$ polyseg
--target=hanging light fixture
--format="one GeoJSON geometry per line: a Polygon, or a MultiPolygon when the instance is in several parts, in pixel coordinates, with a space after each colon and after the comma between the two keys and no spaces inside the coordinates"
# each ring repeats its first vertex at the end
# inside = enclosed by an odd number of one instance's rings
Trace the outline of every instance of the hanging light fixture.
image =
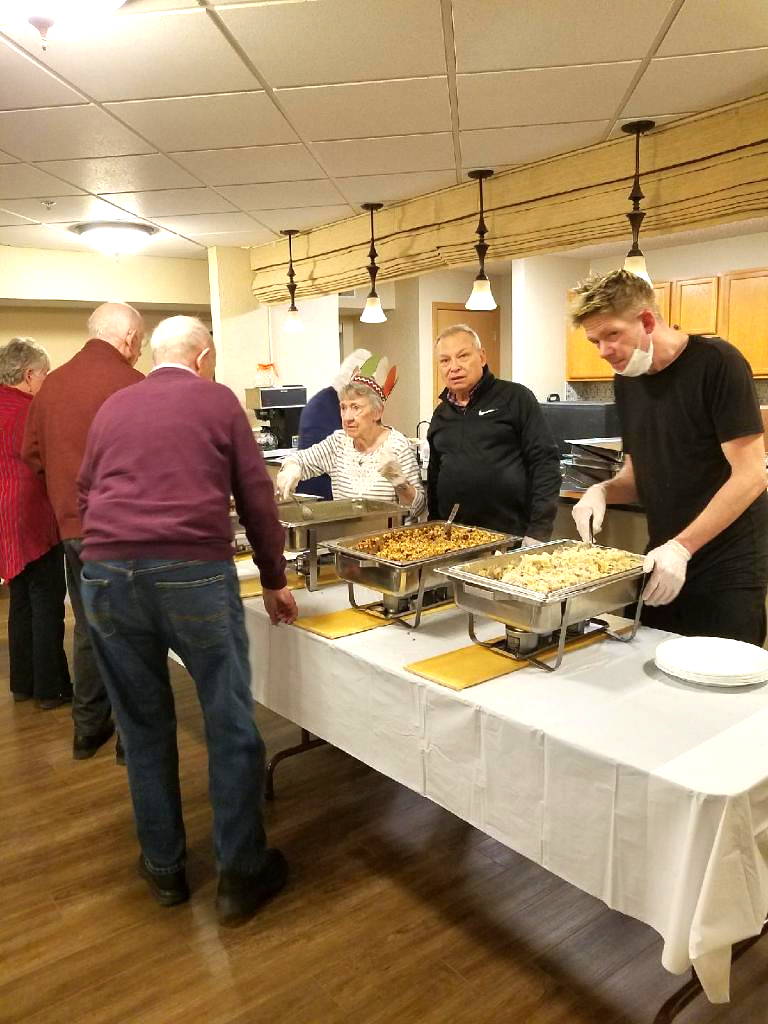
{"type": "Polygon", "coordinates": [[[95,19],[111,14],[123,6],[126,0],[8,0],[4,2],[0,0],[0,19],[12,16],[14,20],[24,19],[39,32],[42,42],[42,50],[47,50],[48,32],[54,25],[63,27],[78,28],[92,25],[95,19]]]}
{"type": "Polygon", "coordinates": [[[101,221],[73,225],[68,229],[83,238],[92,247],[108,255],[134,254],[144,247],[152,236],[158,232],[158,228],[152,225],[137,222],[101,221]]]}
{"type": "Polygon", "coordinates": [[[289,308],[283,323],[283,330],[288,333],[300,333],[304,328],[299,312],[295,304],[295,293],[297,287],[295,283],[295,272],[293,267],[292,252],[292,237],[300,232],[296,229],[283,229],[280,233],[288,238],[289,253],[288,274],[288,284],[287,286],[290,297],[290,303],[289,308]]]}
{"type": "Polygon", "coordinates": [[[374,222],[374,213],[383,207],[383,203],[363,203],[362,208],[370,212],[370,242],[368,271],[371,284],[371,288],[362,313],[359,320],[364,323],[381,323],[386,322],[387,318],[382,308],[376,289],[376,279],[378,272],[376,261],[377,251],[375,247],[374,222]]]}
{"type": "Polygon", "coordinates": [[[469,178],[478,181],[479,187],[479,198],[480,212],[477,233],[479,240],[474,247],[478,257],[479,265],[479,272],[474,282],[472,291],[465,305],[467,310],[492,310],[498,308],[492,294],[490,282],[485,273],[485,259],[488,249],[485,239],[487,229],[484,219],[484,208],[483,181],[492,176],[494,172],[489,169],[480,169],[469,172],[469,178]]]}
{"type": "Polygon", "coordinates": [[[640,201],[645,198],[640,185],[639,152],[641,135],[655,127],[655,122],[651,120],[639,120],[626,123],[621,126],[622,131],[635,137],[635,169],[633,186],[628,198],[633,202],[632,210],[626,214],[632,230],[632,245],[624,261],[623,269],[637,275],[652,284],[651,277],[648,273],[644,255],[639,246],[639,234],[641,225],[646,213],[640,209],[640,201]]]}

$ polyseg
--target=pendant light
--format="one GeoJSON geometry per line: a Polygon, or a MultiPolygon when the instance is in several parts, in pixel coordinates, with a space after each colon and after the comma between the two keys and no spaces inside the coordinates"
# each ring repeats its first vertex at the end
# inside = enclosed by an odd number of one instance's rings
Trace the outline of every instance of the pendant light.
{"type": "Polygon", "coordinates": [[[362,208],[370,212],[370,242],[368,271],[371,284],[371,288],[362,313],[359,320],[364,323],[381,323],[386,322],[387,318],[382,308],[376,289],[376,279],[378,272],[376,261],[377,251],[375,247],[374,220],[374,213],[383,207],[383,203],[363,203],[362,208]]]}
{"type": "Polygon", "coordinates": [[[69,230],[83,239],[92,248],[109,255],[134,254],[141,250],[158,231],[157,227],[149,224],[125,221],[96,221],[72,225],[69,230]]]}
{"type": "Polygon", "coordinates": [[[0,2],[0,15],[6,6],[12,7],[15,18],[24,19],[40,33],[43,51],[47,49],[49,30],[55,25],[79,30],[90,26],[95,19],[112,14],[125,4],[126,0],[13,0],[12,4],[0,2]]]}
{"type": "Polygon", "coordinates": [[[641,225],[646,213],[640,209],[640,201],[645,198],[640,185],[639,152],[641,135],[655,127],[655,122],[651,120],[639,120],[626,123],[621,126],[622,131],[635,137],[635,169],[633,187],[628,197],[632,202],[633,206],[631,211],[626,214],[632,230],[632,245],[624,261],[623,269],[632,273],[646,280],[648,284],[653,284],[648,273],[644,255],[639,246],[639,234],[641,225]]]}
{"type": "Polygon", "coordinates": [[[485,259],[488,249],[485,239],[487,229],[484,219],[483,181],[492,176],[494,172],[489,169],[481,169],[468,172],[469,179],[478,180],[480,213],[477,231],[479,241],[474,247],[478,257],[479,265],[479,272],[475,280],[472,291],[465,305],[467,310],[495,310],[497,306],[491,291],[491,285],[485,273],[485,259]]]}
{"type": "Polygon", "coordinates": [[[283,330],[288,333],[300,333],[304,328],[301,318],[295,303],[295,297],[296,287],[292,256],[292,237],[300,232],[296,229],[283,229],[280,233],[288,238],[289,252],[288,277],[288,284],[287,286],[290,297],[290,302],[289,309],[283,323],[283,330]]]}

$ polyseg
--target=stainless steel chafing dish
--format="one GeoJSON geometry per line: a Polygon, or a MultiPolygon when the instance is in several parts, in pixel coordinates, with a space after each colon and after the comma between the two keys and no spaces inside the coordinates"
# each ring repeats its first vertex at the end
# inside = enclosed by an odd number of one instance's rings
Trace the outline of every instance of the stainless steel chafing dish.
{"type": "MultiPolygon", "coordinates": [[[[229,517],[233,535],[233,542],[236,555],[245,555],[251,552],[251,547],[241,523],[233,500],[230,501],[229,517]]],[[[289,512],[293,509],[297,509],[296,502],[291,500],[286,502],[277,502],[278,516],[282,521],[283,512],[289,512]]],[[[295,496],[301,504],[314,503],[321,500],[318,495],[308,494],[302,494],[297,492],[295,496]]]]}
{"type": "MultiPolygon", "coordinates": [[[[424,606],[446,603],[450,600],[444,578],[437,574],[439,570],[471,555],[487,554],[493,551],[519,545],[521,538],[488,530],[493,539],[481,545],[460,549],[429,558],[409,561],[394,561],[361,551],[356,546],[362,541],[378,535],[381,531],[341,538],[327,545],[328,550],[335,553],[337,576],[347,581],[350,604],[355,608],[364,607],[366,611],[389,618],[403,620],[414,628],[418,627],[424,606]],[[359,606],[355,598],[355,583],[383,594],[382,602],[372,605],[359,606]],[[415,616],[413,623],[408,623],[405,618],[411,614],[415,616]],[[438,589],[443,593],[429,595],[438,589]]],[[[418,530],[428,526],[445,526],[441,521],[403,526],[403,530],[418,530]]],[[[467,528],[453,524],[452,529],[456,535],[467,528]]]]}
{"type": "Polygon", "coordinates": [[[552,551],[580,543],[572,540],[561,540],[494,557],[467,561],[437,571],[453,581],[456,604],[468,613],[469,635],[474,642],[517,660],[522,658],[551,672],[561,664],[567,636],[586,632],[592,624],[614,639],[626,642],[634,638],[637,631],[642,605],[642,559],[639,555],[637,567],[592,581],[545,593],[481,575],[484,570],[502,570],[534,551],[552,551]],[[630,631],[624,635],[614,634],[598,616],[637,603],[636,614],[630,631]],[[487,642],[479,640],[475,634],[474,617],[478,614],[506,624],[508,634],[503,641],[487,642]],[[542,639],[557,634],[555,662],[551,665],[537,659],[536,652],[555,645],[542,639]]]}
{"type": "Polygon", "coordinates": [[[318,583],[318,548],[330,546],[326,542],[336,539],[352,530],[366,528],[380,532],[401,525],[408,516],[408,510],[395,502],[362,498],[321,501],[312,506],[312,516],[305,518],[300,505],[293,501],[281,503],[278,507],[280,521],[285,529],[285,551],[291,553],[298,553],[297,569],[306,576],[307,589],[316,590],[318,583]]]}

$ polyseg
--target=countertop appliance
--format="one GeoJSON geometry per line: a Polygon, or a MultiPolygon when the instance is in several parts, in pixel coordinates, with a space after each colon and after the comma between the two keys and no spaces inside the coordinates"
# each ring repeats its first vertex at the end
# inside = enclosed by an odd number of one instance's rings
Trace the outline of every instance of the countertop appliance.
{"type": "Polygon", "coordinates": [[[562,455],[570,454],[570,446],[565,440],[571,438],[579,438],[618,437],[621,432],[615,403],[603,402],[569,401],[540,402],[542,411],[562,455]]]}
{"type": "Polygon", "coordinates": [[[262,445],[266,451],[270,448],[285,449],[292,447],[293,439],[298,436],[300,415],[306,403],[306,388],[298,385],[288,385],[281,387],[258,387],[245,389],[246,407],[253,410],[257,421],[266,425],[266,431],[270,436],[268,445],[262,445]]]}

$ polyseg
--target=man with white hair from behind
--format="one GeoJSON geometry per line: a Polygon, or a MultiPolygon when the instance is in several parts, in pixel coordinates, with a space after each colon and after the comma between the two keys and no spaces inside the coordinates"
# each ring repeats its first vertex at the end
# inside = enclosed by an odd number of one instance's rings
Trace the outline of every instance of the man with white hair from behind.
{"type": "Polygon", "coordinates": [[[179,785],[175,711],[167,664],[169,647],[179,655],[195,682],[205,721],[216,860],[219,871],[217,910],[221,924],[240,924],[285,885],[288,865],[280,851],[267,848],[263,822],[264,745],[252,716],[248,643],[231,542],[229,497],[232,493],[260,572],[265,607],[273,624],[292,622],[297,614],[295,600],[286,586],[283,530],[278,521],[272,483],[243,409],[229,388],[214,382],[215,352],[212,336],[198,319],[177,315],[161,322],[152,335],[154,368],[143,383],[114,395],[101,407],[90,432],[79,479],[80,506],[84,527],[82,588],[96,651],[126,747],[128,774],[140,847],[138,870],[160,905],[171,906],[189,898],[185,872],[186,846],[179,785]]]}
{"type": "MultiPolygon", "coordinates": [[[[34,470],[42,475],[56,519],[65,554],[67,585],[75,618],[73,649],[74,676],[72,714],[74,724],[73,759],[89,759],[114,733],[109,700],[95,661],[80,592],[80,554],[82,530],[77,504],[76,480],[85,447],[88,430],[100,406],[112,394],[143,379],[143,375],[133,368],[138,359],[145,334],[144,320],[137,310],[124,303],[108,302],[97,307],[88,320],[89,341],[70,360],[48,374],[31,404],[22,445],[22,457],[34,470]]],[[[116,755],[118,763],[124,763],[119,737],[116,755]]]]}

